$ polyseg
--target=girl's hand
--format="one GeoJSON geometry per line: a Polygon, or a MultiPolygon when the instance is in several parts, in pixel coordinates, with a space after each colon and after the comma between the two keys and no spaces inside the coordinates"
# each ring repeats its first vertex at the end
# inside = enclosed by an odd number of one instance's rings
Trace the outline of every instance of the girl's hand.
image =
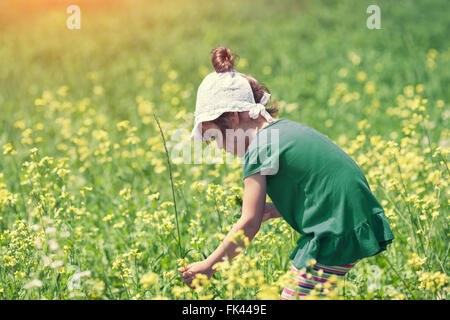
{"type": "Polygon", "coordinates": [[[262,218],[262,222],[266,221],[274,217],[272,217],[272,212],[269,208],[269,211],[266,206],[266,210],[265,210],[262,218]]]}
{"type": "Polygon", "coordinates": [[[204,261],[197,262],[190,264],[187,267],[183,268],[178,269],[180,270],[178,271],[182,273],[183,282],[191,288],[193,288],[191,284],[197,274],[200,273],[205,274],[208,278],[209,279],[214,273],[214,272],[211,266],[204,260],[204,261]]]}
{"type": "Polygon", "coordinates": [[[272,202],[268,202],[270,203],[266,203],[265,208],[264,214],[261,222],[274,218],[282,217],[281,216],[275,206],[272,202]]]}

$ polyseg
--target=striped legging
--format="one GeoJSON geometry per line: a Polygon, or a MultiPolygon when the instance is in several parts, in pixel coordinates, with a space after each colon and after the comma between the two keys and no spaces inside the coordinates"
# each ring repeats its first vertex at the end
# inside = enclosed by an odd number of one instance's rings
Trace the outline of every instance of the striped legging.
{"type": "Polygon", "coordinates": [[[334,275],[338,278],[342,277],[360,260],[358,260],[350,264],[334,266],[329,266],[317,263],[311,268],[307,272],[303,272],[292,265],[291,270],[293,272],[292,283],[286,286],[283,290],[280,296],[280,300],[293,300],[304,299],[318,284],[322,284],[321,293],[324,289],[323,284],[327,283],[331,286],[335,285],[330,281],[328,281],[330,277],[334,275]]]}

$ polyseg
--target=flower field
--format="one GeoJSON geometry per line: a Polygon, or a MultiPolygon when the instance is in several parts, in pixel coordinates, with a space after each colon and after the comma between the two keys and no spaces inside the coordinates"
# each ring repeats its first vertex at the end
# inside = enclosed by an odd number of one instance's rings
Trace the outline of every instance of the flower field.
{"type": "Polygon", "coordinates": [[[290,255],[300,236],[282,218],[266,221],[244,253],[218,266],[220,270],[209,280],[200,277],[195,291],[184,285],[177,268],[203,259],[217,247],[238,218],[243,187],[241,159],[235,158],[232,163],[186,162],[183,156],[195,145],[188,138],[194,122],[196,89],[205,75],[213,71],[209,52],[217,45],[226,45],[239,55],[237,70],[251,75],[267,86],[281,107],[279,117],[305,123],[329,137],[358,163],[383,208],[396,238],[385,252],[362,260],[322,298],[313,293],[309,299],[449,299],[449,232],[450,64],[448,1],[370,1],[381,8],[381,29],[366,28],[368,2],[355,0],[253,1],[224,0],[120,1],[76,1],[81,10],[81,29],[68,30],[66,7],[73,2],[45,0],[37,2],[2,0],[0,8],[0,299],[276,299],[289,279],[290,255]]]}

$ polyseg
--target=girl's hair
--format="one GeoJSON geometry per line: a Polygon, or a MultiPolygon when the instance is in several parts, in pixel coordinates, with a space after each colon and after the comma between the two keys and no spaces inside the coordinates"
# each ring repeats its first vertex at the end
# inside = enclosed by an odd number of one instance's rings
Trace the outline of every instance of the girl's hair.
{"type": "MultiPolygon", "coordinates": [[[[212,64],[214,68],[217,73],[227,72],[234,68],[234,61],[239,58],[236,54],[231,52],[228,48],[222,46],[218,46],[211,51],[212,55],[212,64]]],[[[265,92],[270,93],[269,89],[265,86],[261,84],[255,79],[249,75],[243,74],[243,75],[248,81],[251,87],[254,97],[255,102],[258,103],[260,102],[265,92]]],[[[214,120],[211,121],[216,124],[221,130],[224,134],[227,128],[229,128],[228,123],[228,116],[232,112],[226,112],[214,120]]],[[[271,116],[277,115],[279,111],[278,103],[270,97],[269,101],[267,105],[266,110],[271,116]]]]}

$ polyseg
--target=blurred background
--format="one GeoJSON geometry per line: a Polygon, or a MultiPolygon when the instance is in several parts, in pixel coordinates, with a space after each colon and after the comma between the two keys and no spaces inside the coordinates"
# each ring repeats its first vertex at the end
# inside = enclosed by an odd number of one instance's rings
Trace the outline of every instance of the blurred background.
{"type": "MultiPolygon", "coordinates": [[[[177,108],[185,108],[187,112],[193,112],[196,88],[205,74],[212,71],[209,52],[217,45],[227,46],[242,58],[237,70],[250,74],[268,86],[275,99],[297,104],[290,114],[292,118],[314,124],[320,130],[330,130],[331,136],[351,129],[356,120],[369,116],[376,122],[379,132],[396,125],[385,118],[385,110],[406,85],[423,84],[426,95],[448,101],[449,51],[447,33],[449,29],[448,6],[447,1],[403,1],[399,3],[388,1],[300,1],[284,0],[275,2],[259,0],[250,2],[234,1],[173,0],[169,1],[21,1],[3,0],[0,5],[0,32],[1,38],[0,61],[0,102],[3,109],[13,110],[12,117],[31,111],[35,99],[45,90],[51,90],[66,85],[71,96],[78,98],[90,96],[94,84],[102,86],[104,95],[97,106],[116,118],[133,118],[137,95],[158,101],[163,80],[156,74],[162,64],[175,71],[180,89],[190,92],[189,97],[181,99],[177,108]],[[357,91],[361,95],[345,104],[330,106],[329,101],[336,84],[344,80],[348,86],[348,92],[357,91]],[[66,26],[67,15],[66,8],[71,4],[78,4],[81,10],[81,30],[69,30],[66,26]],[[377,4],[381,10],[381,30],[369,30],[365,24],[369,16],[365,11],[370,4],[377,4]],[[367,81],[376,84],[373,95],[362,90],[367,81]],[[332,125],[327,128],[324,121],[333,120],[332,125]],[[95,82],[89,75],[95,74],[95,82]]],[[[175,108],[160,101],[156,107],[168,116],[175,108]]],[[[436,125],[443,125],[442,119],[436,118],[436,125]]],[[[11,123],[3,119],[2,126],[7,126],[11,123]]]]}

